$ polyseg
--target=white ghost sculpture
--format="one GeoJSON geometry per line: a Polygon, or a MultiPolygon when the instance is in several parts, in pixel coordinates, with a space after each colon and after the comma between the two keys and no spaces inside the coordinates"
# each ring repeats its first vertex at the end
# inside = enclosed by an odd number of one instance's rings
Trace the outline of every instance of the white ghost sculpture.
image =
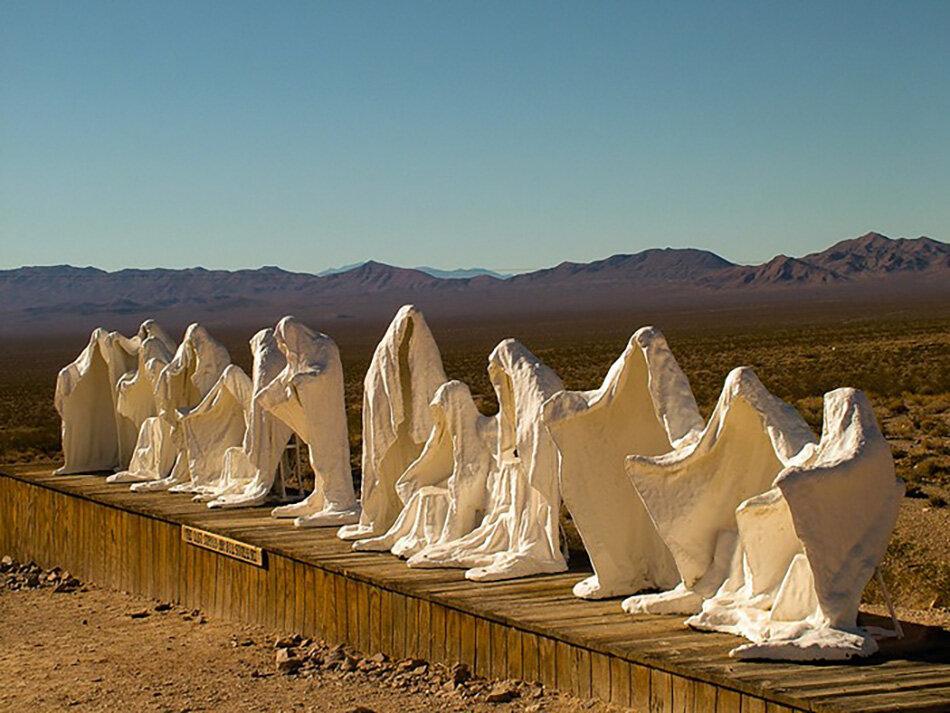
{"type": "Polygon", "coordinates": [[[143,341],[138,353],[138,364],[135,370],[124,375],[118,383],[117,411],[132,424],[138,424],[136,442],[127,468],[107,477],[107,483],[127,483],[160,479],[166,476],[173,466],[177,452],[171,444],[170,428],[166,420],[158,416],[158,405],[156,397],[157,382],[162,370],[173,359],[174,347],[158,337],[149,337],[143,341]]]}
{"type": "Polygon", "coordinates": [[[136,492],[148,492],[166,490],[178,484],[190,482],[190,474],[185,441],[181,426],[181,419],[208,394],[230,362],[230,357],[226,349],[212,337],[204,327],[194,322],[188,327],[172,361],[164,367],[159,375],[155,391],[159,417],[165,423],[157,425],[149,436],[151,448],[163,456],[147,458],[145,453],[142,459],[160,467],[167,463],[164,449],[169,448],[175,453],[170,473],[162,477],[132,484],[131,489],[136,492]]]}
{"type": "Polygon", "coordinates": [[[241,446],[228,448],[224,454],[221,479],[209,492],[199,494],[196,499],[209,500],[209,508],[226,508],[249,507],[263,504],[271,493],[281,457],[293,432],[290,427],[262,406],[262,393],[285,369],[288,361],[279,347],[274,329],[266,329],[257,333],[251,340],[251,350],[254,357],[251,384],[251,393],[247,426],[241,446]]]}
{"type": "Polygon", "coordinates": [[[658,455],[694,442],[704,425],[686,377],[678,365],[661,332],[648,326],[637,331],[609,370],[600,388],[592,391],[564,391],[549,399],[544,408],[544,419],[558,448],[561,493],[591,560],[594,575],[574,585],[575,596],[596,599],[630,594],[648,588],[672,588],[679,580],[673,559],[624,469],[627,454],[658,455]]]}
{"type": "MultiPolygon", "coordinates": [[[[238,366],[231,364],[223,372],[215,384],[198,405],[181,417],[181,430],[184,439],[189,468],[190,481],[170,488],[170,492],[186,492],[198,494],[198,500],[217,494],[227,477],[224,461],[228,450],[242,445],[250,424],[254,381],[238,366]]],[[[269,373],[276,375],[287,363],[277,348],[273,329],[266,329],[256,333],[250,342],[253,359],[252,374],[269,373]],[[271,359],[272,364],[261,364],[262,359],[271,359]]]]}
{"type": "Polygon", "coordinates": [[[857,627],[858,608],[863,590],[883,556],[898,514],[905,484],[895,476],[891,454],[864,393],[843,387],[825,395],[822,440],[783,470],[775,480],[775,487],[742,503],[736,512],[741,548],[734,560],[731,575],[716,595],[704,602],[700,613],[686,620],[694,628],[735,633],[753,641],[729,652],[737,658],[789,660],[837,660],[869,655],[879,649],[872,632],[857,627]]]}
{"type": "Polygon", "coordinates": [[[164,333],[151,319],[143,323],[134,337],[128,338],[116,332],[107,332],[99,327],[93,331],[87,345],[74,362],[63,368],[58,374],[54,398],[54,405],[62,420],[62,446],[65,464],[54,472],[63,474],[109,470],[125,466],[131,457],[136,437],[134,425],[117,410],[119,380],[136,365],[138,349],[149,336],[168,341],[164,333]]]}
{"type": "Polygon", "coordinates": [[[289,315],[280,320],[275,331],[276,344],[286,358],[286,367],[254,397],[258,405],[288,426],[308,447],[310,464],[315,475],[314,491],[303,501],[273,509],[272,516],[280,518],[295,518],[294,524],[298,526],[334,526],[357,522],[359,515],[359,506],[356,500],[349,460],[349,444],[346,419],[343,372],[338,347],[332,339],[307,327],[289,315]]]}
{"type": "Polygon", "coordinates": [[[434,425],[420,455],[407,469],[394,486],[404,506],[392,527],[383,536],[356,541],[353,549],[371,551],[391,550],[397,556],[409,558],[428,546],[453,541],[471,532],[481,522],[487,503],[487,479],[493,468],[498,432],[497,419],[479,414],[467,385],[455,380],[445,383],[437,390],[430,405],[434,425]]]}
{"type": "Polygon", "coordinates": [[[749,367],[739,367],[729,374],[718,402],[703,432],[663,456],[636,453],[626,460],[627,473],[677,566],[679,583],[676,588],[656,594],[637,595],[624,600],[624,609],[631,613],[695,613],[704,599],[713,595],[728,576],[730,563],[739,544],[735,512],[741,501],[768,490],[782,469],[796,458],[812,452],[817,438],[795,409],[769,392],[749,367]]]}
{"type": "Polygon", "coordinates": [[[422,313],[410,304],[399,309],[374,353],[364,381],[362,420],[362,457],[361,512],[359,523],[341,528],[338,534],[341,539],[350,540],[376,537],[384,534],[393,524],[403,507],[395,488],[396,481],[419,455],[433,426],[429,404],[437,388],[447,380],[445,375],[439,350],[422,313]]]}
{"type": "Polygon", "coordinates": [[[500,343],[489,357],[489,376],[499,401],[498,438],[494,465],[488,476],[485,515],[473,531],[457,539],[428,546],[409,559],[412,567],[467,567],[466,578],[477,581],[489,581],[565,571],[567,564],[561,545],[559,517],[560,501],[557,473],[557,454],[555,446],[541,420],[541,408],[545,400],[563,389],[563,384],[555,373],[518,341],[509,339],[500,343]]]}

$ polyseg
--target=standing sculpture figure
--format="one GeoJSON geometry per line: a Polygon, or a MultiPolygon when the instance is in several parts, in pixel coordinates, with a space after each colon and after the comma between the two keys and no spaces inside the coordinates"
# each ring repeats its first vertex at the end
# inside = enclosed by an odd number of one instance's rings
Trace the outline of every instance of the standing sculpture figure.
{"type": "Polygon", "coordinates": [[[293,432],[289,427],[262,406],[262,393],[285,369],[287,361],[277,342],[275,330],[268,328],[257,333],[250,342],[253,359],[251,397],[247,415],[247,428],[240,446],[228,448],[224,453],[221,478],[208,492],[199,494],[195,499],[208,500],[210,508],[226,508],[249,507],[264,504],[272,491],[281,457],[293,432]]]}
{"type": "Polygon", "coordinates": [[[276,343],[286,360],[284,369],[256,395],[256,404],[285,424],[308,446],[309,458],[315,477],[314,491],[303,502],[274,508],[272,516],[282,518],[295,518],[294,524],[298,526],[334,526],[356,522],[359,516],[349,461],[349,444],[346,420],[343,373],[338,347],[332,339],[307,327],[293,317],[282,318],[275,329],[276,343]]]}
{"type": "Polygon", "coordinates": [[[434,425],[420,455],[397,481],[396,491],[404,506],[390,530],[382,536],[356,541],[354,549],[368,551],[390,551],[397,556],[410,558],[426,547],[453,541],[471,532],[481,521],[487,506],[487,479],[493,468],[498,432],[497,418],[485,416],[478,412],[468,387],[461,382],[452,380],[437,389],[430,406],[434,425]]]}
{"type": "Polygon", "coordinates": [[[135,492],[148,492],[166,490],[176,485],[191,481],[185,441],[180,420],[206,396],[230,362],[230,357],[226,349],[214,339],[204,327],[196,323],[188,327],[174,357],[160,373],[156,386],[156,398],[160,418],[165,422],[166,432],[151,447],[161,449],[169,447],[175,452],[174,464],[169,474],[161,479],[134,483],[130,488],[135,492]]]}
{"type": "Polygon", "coordinates": [[[419,455],[432,427],[432,420],[429,404],[436,390],[446,379],[438,347],[421,312],[411,304],[400,308],[375,351],[364,381],[362,421],[362,456],[361,513],[359,523],[341,528],[338,534],[341,539],[354,540],[380,536],[390,528],[403,508],[395,489],[396,481],[419,455]]]}
{"type": "Polygon", "coordinates": [[[455,566],[467,568],[466,577],[476,581],[488,581],[564,571],[568,565],[561,547],[559,515],[560,499],[557,475],[557,454],[555,446],[541,419],[542,403],[564,387],[554,372],[519,342],[509,339],[500,343],[489,357],[489,376],[499,401],[498,434],[494,466],[487,479],[486,511],[481,523],[471,532],[455,540],[426,547],[410,559],[410,566],[427,567],[455,566]]]}
{"type": "Polygon", "coordinates": [[[576,584],[573,590],[577,597],[596,599],[630,594],[649,588],[669,588],[679,582],[674,561],[624,469],[627,454],[658,455],[696,440],[703,423],[687,379],[678,365],[662,334],[652,326],[638,330],[609,370],[600,388],[592,391],[562,391],[544,405],[544,419],[558,448],[561,494],[591,560],[594,575],[576,584]]]}
{"type": "Polygon", "coordinates": [[[151,319],[142,324],[135,336],[131,338],[99,328],[93,331],[87,345],[74,362],[63,368],[58,374],[53,402],[62,420],[62,444],[65,464],[55,472],[61,474],[110,470],[126,466],[131,458],[136,436],[133,424],[117,411],[119,380],[135,366],[140,345],[151,336],[167,342],[165,334],[151,319]]]}

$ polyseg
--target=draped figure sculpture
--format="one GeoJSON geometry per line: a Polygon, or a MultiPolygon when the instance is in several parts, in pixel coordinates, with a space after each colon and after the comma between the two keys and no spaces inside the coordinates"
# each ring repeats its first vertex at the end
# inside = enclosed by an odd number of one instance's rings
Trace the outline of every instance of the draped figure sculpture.
{"type": "MultiPolygon", "coordinates": [[[[164,430],[159,429],[153,436],[151,447],[162,451],[169,447],[174,454],[170,471],[166,474],[158,473],[160,477],[133,483],[131,489],[136,492],[146,492],[166,490],[176,485],[191,481],[185,440],[181,424],[182,418],[204,398],[214,385],[230,362],[230,357],[226,349],[212,337],[203,326],[193,322],[187,329],[173,359],[161,370],[155,389],[158,417],[164,421],[164,430]]],[[[168,461],[165,457],[153,459],[162,465],[168,461]]]]}
{"type": "Polygon", "coordinates": [[[54,397],[54,405],[62,420],[61,430],[64,465],[54,472],[61,474],[113,470],[127,465],[134,449],[136,434],[133,423],[117,410],[119,380],[135,366],[140,345],[151,336],[170,344],[167,337],[154,321],[148,320],[140,326],[136,335],[131,338],[99,328],[93,331],[87,345],[76,359],[58,373],[54,397]]]}
{"type": "Polygon", "coordinates": [[[497,419],[479,414],[467,385],[453,379],[438,388],[430,405],[434,424],[419,457],[411,463],[396,483],[395,489],[404,507],[388,532],[381,536],[357,541],[353,549],[371,551],[390,551],[397,556],[410,558],[425,547],[453,541],[471,532],[482,519],[486,505],[487,479],[493,467],[498,431],[497,419]]]}
{"type": "Polygon", "coordinates": [[[879,649],[875,636],[889,633],[858,628],[857,613],[863,590],[882,559],[896,521],[904,491],[904,482],[896,477],[891,454],[865,394],[846,387],[825,394],[823,431],[819,444],[805,450],[782,470],[771,489],[744,501],[736,510],[740,547],[733,560],[729,578],[687,623],[694,628],[739,634],[752,641],[729,652],[737,658],[792,660],[838,660],[870,655],[879,649]]]}
{"type": "Polygon", "coordinates": [[[293,432],[289,426],[262,406],[262,393],[286,368],[287,360],[279,345],[275,330],[268,328],[257,333],[250,342],[253,359],[250,401],[246,412],[247,426],[240,446],[228,447],[224,453],[220,479],[208,491],[197,494],[196,499],[209,500],[209,508],[226,508],[249,507],[263,504],[271,494],[281,457],[293,432]]]}
{"type": "MultiPolygon", "coordinates": [[[[280,320],[275,330],[276,343],[287,363],[275,378],[255,395],[255,404],[291,429],[308,447],[309,461],[315,476],[314,491],[301,502],[274,508],[271,515],[280,518],[293,518],[296,526],[334,526],[356,522],[359,514],[349,462],[349,444],[346,419],[343,374],[338,347],[330,337],[311,329],[293,317],[287,316],[280,320]]],[[[251,492],[269,491],[278,461],[273,461],[274,470],[258,470],[259,484],[250,486],[251,492]]]]}
{"type": "Polygon", "coordinates": [[[592,599],[626,595],[649,588],[669,589],[679,581],[675,563],[624,469],[627,454],[657,455],[693,442],[704,424],[687,380],[659,330],[647,326],[637,331],[609,370],[601,387],[591,391],[563,391],[545,402],[543,418],[558,448],[561,494],[591,560],[594,574],[574,586],[574,595],[592,599]]]}
{"type": "Polygon", "coordinates": [[[181,418],[181,424],[189,467],[190,481],[171,488],[170,492],[192,492],[202,498],[215,495],[222,488],[227,477],[225,458],[228,450],[243,445],[251,420],[252,397],[262,375],[276,376],[287,363],[278,349],[273,329],[266,329],[256,333],[249,343],[253,357],[252,378],[234,364],[227,366],[215,384],[198,405],[181,418]]]}
{"type": "Polygon", "coordinates": [[[673,590],[630,597],[622,604],[629,613],[695,613],[706,597],[712,596],[727,577],[729,565],[739,544],[735,510],[743,500],[768,490],[785,465],[814,448],[817,439],[796,410],[767,391],[750,367],[741,367],[730,372],[709,421],[699,436],[660,456],[634,453],[626,461],[627,473],[675,561],[679,583],[673,590]]]}
{"type": "Polygon", "coordinates": [[[170,471],[177,453],[171,443],[170,428],[166,420],[158,415],[158,403],[156,393],[158,379],[165,366],[172,360],[175,348],[163,339],[153,336],[144,340],[139,349],[136,369],[125,374],[118,383],[117,411],[134,425],[138,423],[137,436],[128,467],[108,477],[107,483],[128,483],[164,478],[170,471]]]}
{"type": "Polygon", "coordinates": [[[557,455],[555,446],[541,420],[541,408],[545,400],[563,389],[563,383],[555,373],[518,341],[509,339],[500,343],[490,355],[488,372],[499,402],[498,435],[494,463],[486,481],[485,515],[474,530],[456,539],[427,546],[410,558],[410,565],[421,567],[461,567],[467,569],[466,578],[477,581],[488,581],[564,571],[567,565],[561,543],[559,518],[560,498],[557,477],[557,455]]]}
{"type": "Polygon", "coordinates": [[[362,454],[361,515],[358,523],[341,528],[338,534],[341,539],[356,540],[381,536],[393,525],[403,506],[395,488],[396,481],[419,455],[433,426],[429,404],[437,388],[446,381],[439,349],[422,313],[412,305],[405,305],[399,309],[374,353],[364,381],[362,420],[362,454]]]}

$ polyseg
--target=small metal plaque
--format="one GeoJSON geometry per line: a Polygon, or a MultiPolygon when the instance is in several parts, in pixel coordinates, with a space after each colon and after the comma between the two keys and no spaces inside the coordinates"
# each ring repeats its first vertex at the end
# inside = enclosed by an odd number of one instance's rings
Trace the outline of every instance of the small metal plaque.
{"type": "Polygon", "coordinates": [[[262,548],[245,543],[214,533],[188,526],[182,525],[181,529],[183,541],[190,544],[219,553],[259,567],[264,567],[264,556],[262,548]]]}

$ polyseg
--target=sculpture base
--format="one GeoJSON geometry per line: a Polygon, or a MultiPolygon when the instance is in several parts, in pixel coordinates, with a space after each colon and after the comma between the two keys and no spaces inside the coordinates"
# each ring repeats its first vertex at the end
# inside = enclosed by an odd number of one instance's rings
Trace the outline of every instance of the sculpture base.
{"type": "MultiPolygon", "coordinates": [[[[584,601],[571,595],[572,586],[591,572],[577,571],[495,583],[469,583],[458,569],[411,569],[393,555],[355,552],[330,529],[294,528],[291,522],[271,519],[268,507],[214,511],[182,494],[130,492],[127,485],[109,485],[102,476],[53,476],[48,469],[22,467],[0,476],[0,552],[47,566],[61,565],[87,581],[201,609],[213,616],[353,645],[367,653],[382,651],[393,657],[417,657],[444,663],[466,662],[480,675],[533,680],[588,698],[596,697],[641,711],[744,711],[938,710],[950,694],[950,635],[939,629],[904,624],[906,639],[881,641],[882,651],[859,665],[763,664],[729,658],[729,651],[746,641],[735,636],[694,632],[683,625],[683,616],[629,615],[621,609],[620,600],[584,601]]],[[[862,623],[889,626],[888,622],[867,615],[862,623]]]]}

